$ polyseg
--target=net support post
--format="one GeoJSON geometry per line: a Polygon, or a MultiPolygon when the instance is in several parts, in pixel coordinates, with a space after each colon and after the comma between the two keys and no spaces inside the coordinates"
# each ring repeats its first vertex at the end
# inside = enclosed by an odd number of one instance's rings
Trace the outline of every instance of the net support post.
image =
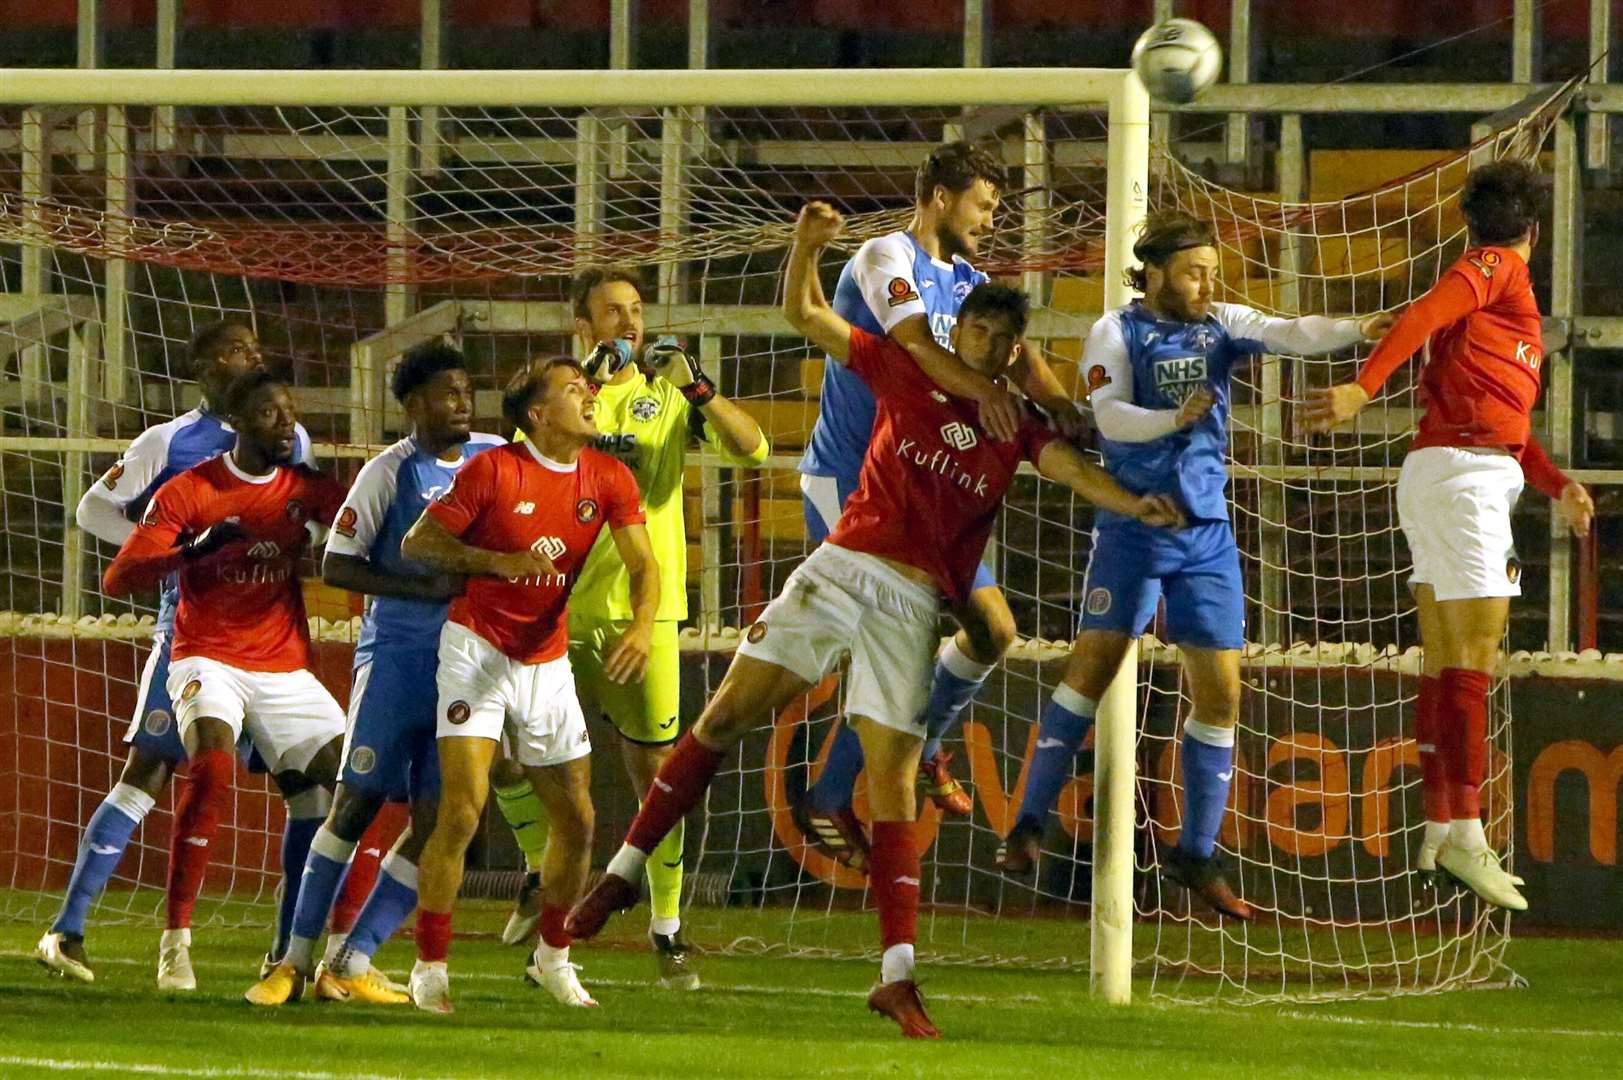
{"type": "Polygon", "coordinates": [[[575,158],[576,182],[575,186],[574,269],[578,269],[594,260],[597,238],[602,223],[605,180],[603,172],[604,156],[604,123],[594,112],[588,110],[579,115],[576,125],[575,158]]]}
{"type": "MultiPolygon", "coordinates": [[[[661,110],[660,189],[660,234],[662,243],[668,243],[686,234],[690,199],[688,158],[691,142],[689,108],[674,107],[661,110]]],[[[686,302],[686,268],[683,262],[662,258],[657,265],[657,303],[668,305],[686,302]]]]}
{"type": "MultiPolygon", "coordinates": [[[[155,66],[160,69],[174,69],[177,63],[181,16],[181,0],[157,0],[155,33],[156,39],[155,66]]],[[[153,128],[154,148],[159,155],[174,151],[178,143],[175,106],[161,106],[153,111],[153,128]]]]}
{"type": "Polygon", "coordinates": [[[1090,931],[1090,987],[1092,994],[1110,1004],[1127,1004],[1131,1001],[1134,847],[1136,811],[1136,745],[1138,641],[1131,642],[1120,668],[1099,703],[1095,732],[1095,810],[1090,931]]]}
{"type": "Polygon", "coordinates": [[[1513,43],[1512,60],[1512,82],[1521,85],[1531,84],[1537,80],[1542,64],[1543,39],[1542,30],[1542,10],[1545,0],[1514,0],[1512,22],[1513,43]]]}
{"type": "MultiPolygon", "coordinates": [[[[444,62],[444,42],[446,27],[444,0],[421,0],[419,36],[419,68],[424,71],[440,70],[444,62]]],[[[418,158],[420,171],[427,175],[435,175],[441,170],[444,146],[439,107],[430,105],[421,108],[418,118],[418,158]]]]}
{"type": "MultiPolygon", "coordinates": [[[[105,0],[78,0],[77,23],[77,67],[82,70],[92,70],[102,67],[105,61],[106,23],[105,0]]],[[[82,173],[94,171],[96,163],[97,137],[99,115],[97,109],[86,109],[78,114],[76,121],[80,149],[75,156],[75,168],[82,173]]]]}
{"type": "MultiPolygon", "coordinates": [[[[1589,37],[1590,81],[1595,84],[1609,84],[1617,21],[1616,0],[1590,0],[1589,23],[1589,37]]],[[[1586,166],[1593,170],[1607,170],[1610,166],[1610,146],[1611,118],[1609,114],[1598,109],[1590,112],[1587,119],[1586,144],[1586,166]]]]}
{"type": "MultiPolygon", "coordinates": [[[[120,404],[126,401],[129,389],[128,367],[127,304],[130,269],[129,262],[119,256],[106,260],[104,275],[102,396],[110,403],[120,404]]],[[[131,202],[129,127],[126,109],[111,105],[106,112],[105,209],[110,251],[123,251],[129,234],[131,202]]]]}
{"type": "MultiPolygon", "coordinates": [[[[50,194],[51,180],[49,144],[53,127],[48,113],[45,109],[29,108],[23,111],[21,123],[21,166],[20,189],[23,200],[22,213],[26,242],[20,246],[20,291],[43,305],[49,281],[47,232],[42,215],[43,200],[50,194]]],[[[18,369],[22,393],[27,401],[48,395],[48,367],[45,347],[42,341],[20,350],[18,369]]]]}
{"type": "MultiPolygon", "coordinates": [[[[1094,996],[1114,1005],[1131,1002],[1132,947],[1136,758],[1137,643],[1130,648],[1099,705],[1095,752],[1095,843],[1092,871],[1090,986],[1094,996]]],[[[1141,81],[1124,72],[1109,95],[1105,247],[1105,306],[1108,311],[1128,303],[1133,297],[1124,275],[1132,260],[1134,230],[1146,213],[1149,178],[1149,100],[1141,81]]]]}
{"type": "MultiPolygon", "coordinates": [[[[94,432],[94,373],[101,342],[100,325],[92,319],[69,330],[67,406],[64,430],[70,445],[81,447],[94,432]]],[[[76,621],[83,612],[83,574],[86,555],[83,534],[69,519],[63,531],[63,551],[61,615],[76,621]]],[[[85,492],[88,454],[80,448],[63,453],[62,498],[64,507],[76,507],[85,492]]]]}
{"type": "MultiPolygon", "coordinates": [[[[1254,71],[1254,28],[1251,0],[1232,0],[1231,6],[1228,80],[1230,84],[1244,85],[1252,82],[1254,71]]],[[[1226,156],[1229,163],[1248,163],[1250,158],[1254,120],[1252,112],[1244,111],[1229,114],[1226,123],[1226,156]]]]}
{"type": "MultiPolygon", "coordinates": [[[[1569,113],[1556,120],[1551,233],[1552,248],[1550,316],[1571,326],[1577,313],[1581,285],[1582,177],[1575,118],[1569,113]]],[[[1573,336],[1569,335],[1567,345],[1546,357],[1549,378],[1545,401],[1548,452],[1557,464],[1564,467],[1572,465],[1574,413],[1573,336]]],[[[1562,652],[1571,648],[1572,548],[1571,535],[1559,514],[1550,513],[1550,551],[1547,649],[1562,652]]]]}

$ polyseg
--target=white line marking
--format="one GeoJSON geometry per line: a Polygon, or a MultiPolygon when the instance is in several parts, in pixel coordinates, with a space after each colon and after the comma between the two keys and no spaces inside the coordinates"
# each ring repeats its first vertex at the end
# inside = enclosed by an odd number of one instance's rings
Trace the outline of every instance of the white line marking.
{"type": "Polygon", "coordinates": [[[0,1056],[0,1066],[26,1067],[54,1071],[83,1072],[116,1072],[128,1074],[214,1078],[265,1078],[271,1080],[284,1077],[293,1080],[403,1080],[404,1074],[389,1074],[292,1070],[286,1068],[222,1067],[180,1067],[169,1065],[110,1060],[93,1061],[12,1056],[0,1056]]]}
{"type": "MultiPolygon", "coordinates": [[[[769,996],[803,996],[855,999],[865,997],[867,990],[849,990],[808,986],[779,986],[754,984],[709,982],[704,984],[702,991],[769,996]]],[[[1033,994],[984,995],[928,992],[928,1000],[995,1005],[1027,1005],[1045,1000],[1042,996],[1033,994]]],[[[451,974],[453,986],[460,981],[520,983],[522,976],[516,969],[512,974],[452,969],[451,974]]],[[[594,986],[635,989],[655,988],[653,980],[639,980],[586,976],[584,981],[594,986]]],[[[210,972],[231,972],[240,976],[244,969],[224,962],[199,963],[194,960],[194,970],[210,972]]],[[[117,957],[96,960],[93,966],[148,966],[148,961],[117,957]]],[[[0,950],[0,958],[34,959],[32,952],[0,950]]]]}
{"type": "Polygon", "coordinates": [[[1444,1031],[1456,1031],[1500,1035],[1534,1036],[1553,1035],[1586,1038],[1623,1038],[1623,1030],[1512,1027],[1482,1024],[1352,1017],[1293,1010],[1281,1010],[1277,1015],[1284,1018],[1354,1026],[1387,1027],[1444,1031]]]}

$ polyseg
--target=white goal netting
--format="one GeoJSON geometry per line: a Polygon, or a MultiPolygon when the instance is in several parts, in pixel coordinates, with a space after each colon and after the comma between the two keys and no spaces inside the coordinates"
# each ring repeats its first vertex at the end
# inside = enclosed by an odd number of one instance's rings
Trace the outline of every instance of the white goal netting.
{"type": "MultiPolygon", "coordinates": [[[[383,389],[390,361],[415,342],[448,335],[468,352],[482,426],[498,423],[497,387],[522,357],[571,349],[567,275],[584,262],[614,261],[644,268],[649,331],[683,334],[724,391],[745,403],[772,439],[774,455],[759,472],[724,469],[694,453],[686,487],[692,620],[683,698],[689,718],[724,670],[730,645],[807,550],[794,465],[815,418],[821,362],[776,316],[778,281],[794,210],[813,196],[839,204],[851,223],[824,276],[860,242],[906,223],[916,165],[936,142],[967,136],[998,145],[1012,177],[984,268],[1023,281],[1038,309],[1032,330],[1073,387],[1082,338],[1103,307],[1108,125],[1102,108],[825,108],[300,108],[252,107],[0,111],[0,483],[3,487],[5,689],[13,705],[0,726],[0,913],[44,919],[69,873],[80,828],[116,776],[151,615],[98,594],[107,550],[73,527],[73,503],[139,431],[194,404],[183,348],[195,326],[230,315],[253,325],[271,361],[290,372],[321,463],[345,478],[400,431],[401,415],[383,389]]],[[[1293,429],[1292,401],[1356,363],[1353,356],[1266,359],[1236,376],[1233,507],[1248,582],[1247,688],[1232,809],[1221,840],[1260,919],[1252,928],[1219,927],[1161,886],[1158,855],[1179,829],[1175,732],[1183,711],[1176,652],[1147,640],[1141,664],[1135,955],[1157,994],[1246,997],[1427,990],[1497,977],[1508,922],[1457,896],[1423,891],[1409,864],[1421,820],[1414,750],[1405,733],[1417,662],[1391,490],[1412,419],[1412,391],[1399,384],[1355,433],[1312,444],[1293,429]]],[[[1092,822],[1089,750],[1061,797],[1035,883],[1002,878],[991,859],[1018,806],[1041,707],[1058,676],[1088,557],[1091,512],[1030,475],[1015,484],[993,554],[1022,638],[948,743],[977,803],[970,822],[941,822],[927,809],[925,949],[942,959],[1085,965],[1092,822]]],[[[1227,190],[1158,155],[1149,200],[1214,216],[1222,237],[1225,297],[1276,312],[1370,313],[1420,296],[1464,242],[1455,200],[1468,158],[1460,153],[1363,195],[1300,205],[1227,190]]],[[[688,834],[698,893],[735,903],[725,934],[736,947],[851,954],[872,944],[862,878],[805,847],[787,804],[814,777],[839,715],[837,676],[750,741],[710,795],[703,831],[688,834]]],[[[257,781],[245,781],[207,886],[225,919],[259,918],[276,879],[280,809],[257,781]]],[[[161,805],[145,823],[98,915],[151,916],[159,899],[169,824],[161,805]]],[[[321,677],[345,700],[353,602],[312,584],[321,677]]],[[[1487,804],[1493,836],[1508,836],[1506,695],[1497,694],[1487,804]]],[[[1476,148],[1479,155],[1535,154],[1550,118],[1541,112],[1476,148]]],[[[616,838],[631,812],[629,793],[598,820],[616,838]]]]}

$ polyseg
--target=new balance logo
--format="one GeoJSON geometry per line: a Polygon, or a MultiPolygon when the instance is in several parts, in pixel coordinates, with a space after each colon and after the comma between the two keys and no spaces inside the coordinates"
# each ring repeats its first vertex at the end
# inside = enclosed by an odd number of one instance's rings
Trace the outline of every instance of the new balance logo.
{"type": "Polygon", "coordinates": [[[940,433],[944,441],[950,446],[960,451],[966,451],[977,445],[978,437],[972,427],[960,421],[954,421],[940,428],[940,433]]]}
{"type": "Polygon", "coordinates": [[[517,515],[530,515],[534,513],[535,505],[532,501],[518,501],[513,508],[513,513],[517,515]]]}
{"type": "Polygon", "coordinates": [[[906,876],[899,876],[894,879],[894,884],[916,887],[920,886],[920,879],[906,876]]]}
{"type": "Polygon", "coordinates": [[[251,546],[248,550],[249,557],[265,560],[276,558],[281,552],[279,545],[271,541],[260,541],[251,546]]]}
{"type": "Polygon", "coordinates": [[[537,540],[532,546],[532,550],[545,555],[550,559],[557,560],[567,553],[567,546],[561,539],[555,536],[545,536],[537,540]]]}

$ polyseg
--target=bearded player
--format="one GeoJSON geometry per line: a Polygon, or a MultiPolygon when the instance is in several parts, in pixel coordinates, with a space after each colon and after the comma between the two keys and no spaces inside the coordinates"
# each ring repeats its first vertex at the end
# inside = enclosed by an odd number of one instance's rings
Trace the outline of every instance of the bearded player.
{"type": "MultiPolygon", "coordinates": [[[[908,1038],[938,1038],[912,976],[921,869],[916,837],[916,773],[926,730],[921,719],[937,645],[939,604],[965,602],[1003,495],[1022,459],[1089,500],[1151,523],[1173,523],[1178,515],[1161,496],[1132,496],[1035,418],[1023,421],[1012,440],[993,440],[979,424],[975,403],[943,393],[896,342],[850,326],[825,301],[815,272],[817,252],[838,234],[843,219],[826,204],[813,202],[801,212],[786,274],[784,311],[789,323],[871,385],[877,405],[875,428],[858,486],[833,533],[790,577],[783,591],[746,634],[720,688],[655,779],[624,844],[599,883],[570,914],[568,930],[585,938],[598,932],[612,913],[634,903],[638,876],[660,840],[702,797],[727,751],[762,720],[819,681],[850,650],[848,713],[864,747],[874,834],[869,875],[879,911],[883,956],[880,983],[868,997],[870,1008],[896,1020],[908,1038]]],[[[1006,287],[982,283],[965,298],[950,340],[964,365],[986,377],[1003,372],[1016,356],[1028,313],[1024,294],[1006,287]]]]}
{"type": "Polygon", "coordinates": [[[1424,297],[1411,305],[1362,367],[1356,381],[1319,391],[1311,398],[1306,414],[1311,429],[1324,432],[1356,416],[1393,372],[1423,346],[1429,346],[1429,358],[1418,380],[1423,416],[1401,470],[1397,493],[1399,518],[1414,564],[1409,583],[1416,600],[1424,660],[1416,716],[1426,820],[1417,869],[1443,869],[1489,903],[1519,912],[1528,904],[1490,846],[1482,826],[1480,791],[1487,763],[1487,701],[1512,598],[1521,594],[1510,516],[1525,482],[1550,497],[1575,534],[1586,535],[1595,509],[1588,492],[1557,469],[1531,433],[1529,415],[1540,393],[1543,358],[1541,323],[1527,263],[1536,244],[1548,180],[1529,164],[1501,161],[1474,170],[1466,178],[1460,202],[1468,227],[1469,247],[1424,297]]]}
{"type": "Polygon", "coordinates": [[[233,381],[222,404],[236,434],[232,451],[185,471],[159,487],[103,577],[107,594],[121,597],[157,586],[173,573],[179,578],[167,687],[188,760],[188,783],[175,806],[165,947],[188,948],[191,916],[221,817],[230,799],[237,741],[245,732],[283,790],[335,783],[343,728],[343,710],[309,670],[311,658],[307,623],[297,565],[309,540],[322,538],[343,500],[343,487],[307,466],[293,464],[300,440],[291,394],[282,379],[260,368],[233,381]]]}
{"type": "Polygon", "coordinates": [[[255,1005],[279,1005],[299,997],[306,981],[313,978],[316,998],[402,1005],[409,1000],[371,966],[371,957],[416,907],[417,861],[433,826],[439,787],[435,707],[438,640],[451,599],[463,590],[459,575],[430,572],[401,556],[401,541],[431,499],[452,485],[462,467],[476,455],[506,442],[499,436],[471,432],[473,394],[462,353],[450,345],[432,341],[405,352],[393,376],[391,390],[411,424],[410,434],[364,465],[339,511],[326,547],[322,574],[328,584],[365,594],[369,598],[356,648],[343,765],[330,814],[316,835],[298,884],[293,930],[286,956],[245,995],[255,1005]],[[409,802],[412,822],[382,862],[375,885],[349,932],[329,935],[325,962],[317,967],[314,952],[355,849],[386,800],[409,802]]]}
{"type": "Polygon", "coordinates": [[[532,958],[531,975],[559,1001],[569,1006],[594,1006],[571,964],[564,915],[585,886],[594,823],[589,770],[590,743],[569,664],[565,605],[598,534],[608,528],[629,577],[632,617],[604,656],[604,677],[617,684],[631,684],[644,676],[659,602],[659,573],[648,540],[636,482],[626,465],[590,447],[599,434],[593,418],[598,403],[579,363],[563,358],[529,363],[510,380],[503,394],[503,416],[527,441],[486,451],[462,467],[453,485],[432,501],[401,543],[402,555],[437,572],[466,576],[466,590],[453,601],[438,646],[437,741],[442,781],[436,824],[419,861],[418,960],[409,979],[412,1001],[424,1011],[451,1012],[447,965],[453,904],[462,880],[465,852],[479,826],[495,751],[504,737],[546,812],[550,833],[542,866],[541,939],[532,958]]]}
{"type": "MultiPolygon", "coordinates": [[[[834,311],[858,329],[896,341],[925,373],[951,393],[979,402],[987,430],[994,438],[1010,438],[1018,419],[1014,401],[1002,387],[1002,370],[990,378],[965,366],[951,353],[950,335],[965,296],[988,277],[972,266],[1007,183],[1004,166],[992,153],[963,141],[935,148],[916,171],[914,215],[906,228],[865,242],[842,269],[833,300],[834,311]]],[[[972,591],[954,611],[962,629],[944,643],[938,655],[924,718],[927,733],[919,779],[926,793],[946,813],[967,817],[972,802],[952,775],[942,741],[1015,638],[1015,619],[989,568],[977,569],[972,591]]],[[[827,537],[856,486],[874,424],[875,402],[869,384],[838,362],[826,364],[818,419],[801,466],[808,539],[815,544],[827,537]]],[[[794,812],[805,838],[832,857],[861,869],[868,843],[851,809],[853,787],[864,762],[860,740],[847,724],[836,735],[819,776],[794,812]]],[[[1024,340],[1009,373],[1069,439],[1084,430],[1079,411],[1031,342],[1024,340]]]]}
{"type": "Polygon", "coordinates": [[[1162,211],[1147,218],[1133,253],[1143,265],[1129,275],[1143,298],[1104,316],[1091,330],[1082,357],[1107,470],[1128,490],[1161,493],[1178,503],[1189,523],[1174,531],[1152,530],[1107,510],[1099,513],[1084,591],[1084,612],[1062,682],[1043,714],[1020,811],[999,859],[1009,873],[1029,873],[1035,864],[1045,823],[1095,714],[1099,700],[1120,667],[1130,641],[1143,633],[1164,594],[1170,636],[1178,645],[1192,700],[1181,749],[1184,814],[1179,841],[1168,857],[1168,876],[1227,917],[1248,921],[1253,911],[1230,888],[1216,859],[1216,843],[1232,777],[1234,737],[1241,703],[1240,652],[1244,644],[1243,580],[1226,498],[1230,372],[1237,362],[1261,353],[1315,354],[1340,349],[1384,333],[1392,319],[1271,318],[1245,306],[1212,302],[1219,263],[1214,226],[1181,211],[1162,211]]]}
{"type": "MultiPolygon", "coordinates": [[[[684,521],[682,480],[689,443],[698,437],[729,465],[758,468],[771,449],[759,426],[745,411],[723,396],[684,351],[666,338],[645,349],[643,306],[636,275],[621,267],[591,267],[576,275],[571,290],[576,336],[585,354],[587,375],[596,390],[595,421],[601,434],[593,445],[630,466],[641,491],[648,535],[660,572],[660,600],[644,678],[624,684],[606,677],[604,661],[633,618],[629,573],[611,536],[599,536],[571,593],[569,605],[570,664],[584,705],[607,716],[621,736],[620,752],[635,792],[645,792],[679,736],[680,682],[679,623],[687,617],[687,539],[684,521]],[[651,377],[633,359],[639,355],[655,367],[651,377]]],[[[700,980],[682,934],[679,908],[683,875],[683,828],[678,824],[647,865],[651,915],[649,933],[662,986],[696,990],[700,980]]],[[[539,918],[539,852],[533,840],[524,847],[529,872],[517,907],[502,938],[512,944],[527,940],[539,918]]],[[[496,767],[498,805],[510,820],[532,821],[540,811],[518,765],[503,760],[496,767]]]]}

